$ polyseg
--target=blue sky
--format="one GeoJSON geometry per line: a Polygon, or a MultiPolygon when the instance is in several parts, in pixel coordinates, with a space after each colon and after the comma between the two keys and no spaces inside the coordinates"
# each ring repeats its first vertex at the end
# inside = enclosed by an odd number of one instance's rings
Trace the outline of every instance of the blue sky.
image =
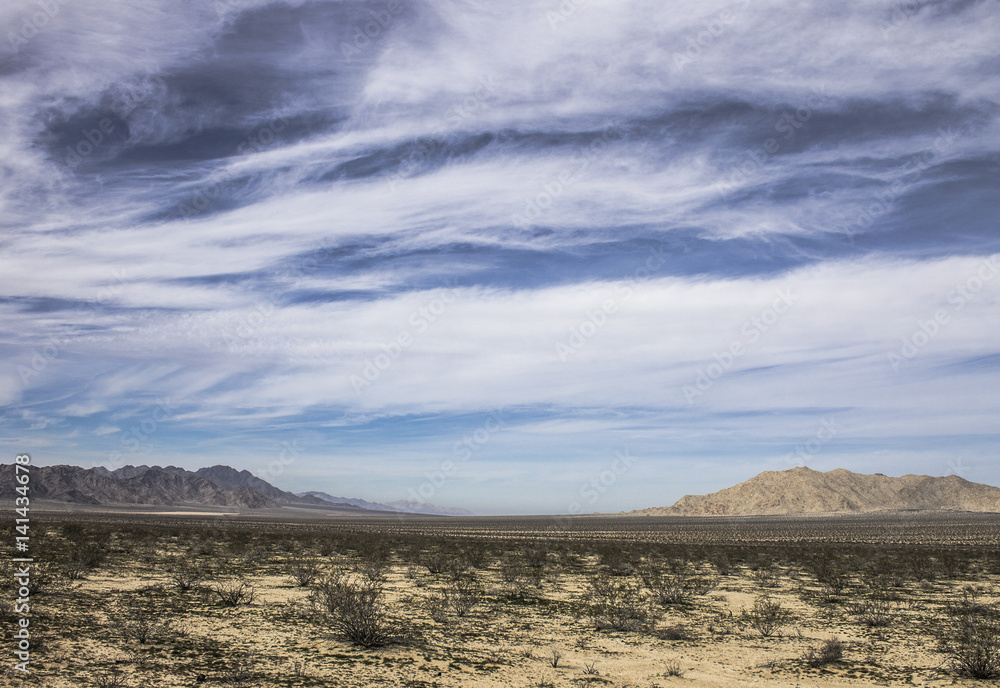
{"type": "Polygon", "coordinates": [[[36,463],[226,465],[249,469],[278,486],[384,501],[412,498],[489,513],[605,512],[670,504],[683,495],[718,490],[767,469],[843,467],[861,472],[951,474],[1000,485],[1000,277],[1000,62],[997,2],[565,2],[297,2],[249,1],[17,2],[0,6],[0,122],[0,318],[0,434],[9,454],[30,451],[36,463]]]}

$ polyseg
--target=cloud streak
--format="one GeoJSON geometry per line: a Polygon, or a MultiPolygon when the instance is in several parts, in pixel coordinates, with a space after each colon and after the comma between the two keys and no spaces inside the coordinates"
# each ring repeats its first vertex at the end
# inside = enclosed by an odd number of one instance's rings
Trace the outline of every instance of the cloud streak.
{"type": "Polygon", "coordinates": [[[561,474],[582,476],[587,458],[626,447],[645,456],[601,497],[609,510],[666,503],[686,492],[722,487],[781,460],[835,410],[839,431],[816,461],[883,470],[948,472],[946,443],[974,478],[1000,481],[985,459],[995,447],[997,281],[983,276],[1000,254],[995,188],[1000,166],[995,40],[1000,22],[990,2],[927,4],[903,17],[894,2],[798,5],[766,2],[514,4],[357,2],[57,3],[29,39],[20,31],[40,5],[9,2],[1,12],[16,33],[0,47],[2,92],[0,288],[0,385],[7,439],[47,461],[103,462],[122,449],[120,435],[166,398],[171,408],[154,435],[124,457],[141,461],[266,463],[273,444],[300,437],[313,449],[280,477],[292,488],[350,479],[373,501],[401,499],[424,467],[439,464],[455,433],[497,407],[512,410],[504,432],[434,498],[498,512],[559,510],[543,498],[561,474]],[[780,290],[796,296],[772,323],[769,312],[780,290]],[[698,483],[705,462],[723,467],[718,484],[698,483]],[[363,478],[347,467],[362,455],[379,478],[363,478]],[[681,478],[652,490],[668,471],[681,478]]]}

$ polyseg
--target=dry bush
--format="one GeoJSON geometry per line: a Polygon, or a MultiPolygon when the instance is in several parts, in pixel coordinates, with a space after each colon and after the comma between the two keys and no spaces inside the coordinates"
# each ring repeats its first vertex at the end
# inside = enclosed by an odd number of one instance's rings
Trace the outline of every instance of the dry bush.
{"type": "Polygon", "coordinates": [[[611,544],[609,545],[602,545],[598,550],[599,563],[604,573],[614,576],[625,576],[634,572],[638,564],[637,557],[631,552],[627,551],[621,547],[616,545],[611,544]]]}
{"type": "Polygon", "coordinates": [[[690,629],[682,624],[674,624],[657,630],[655,635],[662,640],[681,641],[688,641],[693,640],[697,637],[690,629]]]}
{"type": "Polygon", "coordinates": [[[488,568],[493,559],[493,555],[486,543],[479,541],[472,541],[465,546],[462,552],[462,557],[470,567],[482,570],[488,568]]]}
{"type": "Polygon", "coordinates": [[[419,559],[420,563],[427,568],[429,573],[434,574],[440,574],[445,572],[449,568],[452,557],[445,553],[440,551],[432,551],[421,555],[419,559]]]}
{"type": "Polygon", "coordinates": [[[666,665],[664,673],[663,672],[664,677],[683,677],[683,672],[678,662],[670,662],[666,665]]]}
{"type": "Polygon", "coordinates": [[[130,685],[125,675],[116,669],[104,674],[94,677],[94,685],[98,688],[126,688],[130,685]]]}
{"type": "Polygon", "coordinates": [[[168,577],[177,589],[181,591],[187,591],[195,589],[205,579],[205,570],[194,556],[181,556],[171,558],[167,565],[168,577]]]}
{"type": "Polygon", "coordinates": [[[783,608],[780,602],[764,595],[757,598],[750,610],[743,609],[741,613],[741,620],[759,633],[764,637],[770,637],[779,632],[781,628],[787,624],[791,618],[791,612],[783,608]]]}
{"type": "Polygon", "coordinates": [[[227,607],[235,607],[242,604],[249,605],[253,602],[256,592],[254,588],[245,579],[237,579],[221,582],[215,585],[213,589],[221,604],[227,607]]]}
{"type": "Polygon", "coordinates": [[[319,615],[323,623],[344,636],[351,642],[365,648],[372,648],[388,644],[393,640],[393,633],[389,622],[382,582],[365,578],[355,581],[342,572],[333,572],[316,584],[316,588],[310,598],[314,609],[319,615]]]}
{"type": "Polygon", "coordinates": [[[750,577],[756,586],[763,588],[775,588],[780,586],[780,570],[773,564],[769,563],[751,571],[750,577]]]}
{"type": "Polygon", "coordinates": [[[645,631],[657,620],[658,614],[652,609],[649,599],[642,591],[639,585],[601,573],[590,580],[586,597],[591,606],[590,614],[598,630],[637,631],[645,631]]]}
{"type": "Polygon", "coordinates": [[[835,638],[826,641],[818,648],[810,648],[803,658],[809,665],[815,668],[838,662],[843,658],[844,646],[843,642],[835,638]]]}
{"type": "Polygon", "coordinates": [[[527,597],[531,588],[542,588],[542,570],[538,568],[529,568],[519,559],[514,557],[502,560],[500,567],[501,592],[505,597],[520,599],[527,597]]]}
{"type": "Polygon", "coordinates": [[[664,606],[691,604],[696,596],[704,595],[715,587],[715,581],[707,577],[700,576],[689,563],[681,561],[671,561],[661,566],[650,564],[639,567],[639,574],[644,584],[650,591],[654,600],[664,606]]]}
{"type": "Polygon", "coordinates": [[[851,574],[842,559],[830,553],[822,552],[807,563],[806,568],[813,574],[821,588],[823,597],[826,601],[832,601],[849,589],[851,582],[851,574]]]}
{"type": "Polygon", "coordinates": [[[1000,678],[1000,617],[997,608],[979,602],[979,594],[977,590],[968,587],[963,590],[962,600],[947,607],[950,620],[948,651],[951,664],[959,675],[976,679],[991,679],[1000,678]]]}
{"type": "Polygon", "coordinates": [[[94,541],[71,542],[62,559],[61,568],[63,573],[69,580],[77,580],[85,578],[87,573],[104,563],[107,557],[107,552],[104,546],[94,541]]]}
{"type": "Polygon", "coordinates": [[[723,552],[715,553],[710,557],[710,562],[715,568],[719,576],[727,576],[731,574],[734,568],[732,563],[727,554],[723,552]]]}
{"type": "Polygon", "coordinates": [[[372,582],[384,582],[392,553],[387,544],[381,541],[366,542],[358,549],[359,561],[357,565],[358,572],[372,582]]]}
{"type": "Polygon", "coordinates": [[[166,619],[161,620],[159,612],[133,604],[126,607],[116,609],[111,612],[111,624],[123,637],[127,641],[133,641],[143,645],[165,634],[169,629],[170,621],[166,619]]]}
{"type": "Polygon", "coordinates": [[[448,616],[450,606],[448,596],[442,589],[433,593],[425,599],[424,605],[430,618],[438,623],[447,623],[449,616],[448,616]]]}
{"type": "Polygon", "coordinates": [[[293,583],[301,587],[307,587],[320,577],[322,570],[320,563],[314,558],[301,556],[294,556],[289,558],[286,567],[286,571],[291,578],[293,583]]]}
{"type": "Polygon", "coordinates": [[[255,656],[251,655],[243,655],[231,661],[228,667],[223,671],[218,680],[222,683],[231,685],[242,686],[249,685],[256,682],[256,674],[257,660],[255,656]]]}
{"type": "Polygon", "coordinates": [[[445,596],[452,611],[459,617],[463,617],[482,602],[484,593],[483,586],[475,579],[471,577],[465,577],[454,581],[445,591],[445,596]]]}
{"type": "Polygon", "coordinates": [[[851,604],[849,610],[861,623],[870,628],[882,628],[891,626],[898,616],[898,605],[884,595],[875,594],[870,597],[851,604]]]}

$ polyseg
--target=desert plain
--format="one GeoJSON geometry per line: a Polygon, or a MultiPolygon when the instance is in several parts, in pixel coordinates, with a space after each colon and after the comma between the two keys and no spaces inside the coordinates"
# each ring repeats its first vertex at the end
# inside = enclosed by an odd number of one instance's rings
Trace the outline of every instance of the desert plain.
{"type": "MultiPolygon", "coordinates": [[[[94,510],[52,509],[33,516],[30,674],[16,671],[10,652],[2,668],[2,684],[67,688],[87,686],[384,686],[571,687],[739,686],[992,685],[995,680],[975,677],[977,661],[988,671],[997,649],[1000,514],[908,513],[797,517],[577,517],[441,518],[389,515],[364,518],[94,510]]],[[[7,604],[3,612],[4,643],[11,648],[15,618],[7,604]]]]}

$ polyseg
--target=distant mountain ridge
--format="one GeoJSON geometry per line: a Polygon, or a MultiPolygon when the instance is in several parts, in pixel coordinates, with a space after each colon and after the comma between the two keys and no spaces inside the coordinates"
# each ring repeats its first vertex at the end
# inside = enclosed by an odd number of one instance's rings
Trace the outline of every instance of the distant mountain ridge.
{"type": "MultiPolygon", "coordinates": [[[[401,501],[387,505],[357,499],[334,498],[324,493],[305,493],[299,495],[281,490],[246,470],[238,470],[221,464],[192,471],[174,466],[123,466],[112,471],[104,467],[86,468],[70,465],[32,466],[30,487],[32,498],[87,505],[204,506],[221,506],[248,509],[287,507],[305,507],[339,511],[379,511],[450,515],[470,514],[463,510],[424,504],[405,509],[401,501]]],[[[7,476],[0,487],[0,496],[11,499],[16,495],[13,465],[0,465],[0,474],[7,476]]]]}
{"type": "Polygon", "coordinates": [[[471,511],[459,508],[447,507],[426,503],[404,500],[399,500],[387,503],[375,503],[359,499],[337,497],[324,492],[314,491],[298,493],[299,498],[309,496],[333,503],[349,504],[367,509],[387,510],[408,513],[415,513],[439,515],[465,516],[474,515],[471,511]]]}
{"type": "Polygon", "coordinates": [[[881,474],[861,474],[842,469],[820,472],[803,466],[781,471],[765,471],[744,482],[707,495],[686,495],[669,507],[658,507],[632,511],[628,515],[665,516],[731,516],[842,513],[859,513],[883,511],[936,510],[986,512],[1000,512],[1000,488],[968,481],[956,475],[941,477],[908,474],[901,477],[892,477],[881,474]]]}

